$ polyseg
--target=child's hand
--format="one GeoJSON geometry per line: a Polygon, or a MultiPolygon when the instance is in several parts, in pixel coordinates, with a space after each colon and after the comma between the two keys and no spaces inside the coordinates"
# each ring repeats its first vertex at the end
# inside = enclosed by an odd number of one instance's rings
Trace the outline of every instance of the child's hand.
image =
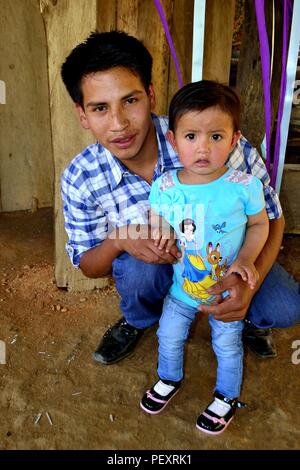
{"type": "Polygon", "coordinates": [[[176,243],[176,234],[173,228],[163,217],[158,215],[151,209],[150,216],[151,236],[154,241],[154,246],[161,250],[165,250],[166,253],[169,253],[171,249],[176,243]]]}
{"type": "Polygon", "coordinates": [[[166,253],[169,253],[172,246],[176,244],[176,237],[173,228],[169,226],[167,227],[161,227],[153,229],[152,234],[154,240],[154,244],[157,248],[161,250],[165,249],[166,253]]]}
{"type": "Polygon", "coordinates": [[[226,273],[226,276],[232,273],[236,273],[240,275],[244,281],[247,281],[251,289],[254,289],[257,282],[259,278],[259,274],[255,267],[253,263],[247,260],[244,260],[237,258],[226,273]]]}

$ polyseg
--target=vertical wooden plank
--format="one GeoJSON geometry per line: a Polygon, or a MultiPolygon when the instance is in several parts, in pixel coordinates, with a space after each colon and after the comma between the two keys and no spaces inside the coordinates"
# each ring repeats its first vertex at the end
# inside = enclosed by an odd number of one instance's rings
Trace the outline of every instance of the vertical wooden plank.
{"type": "Polygon", "coordinates": [[[1,196],[0,210],[9,211],[32,209],[53,205],[53,161],[51,141],[49,99],[48,90],[47,55],[45,32],[37,0],[15,0],[11,2],[0,0],[0,78],[6,83],[6,104],[0,106],[0,192],[1,196]]]}
{"type": "Polygon", "coordinates": [[[97,8],[97,0],[65,0],[56,2],[43,0],[43,9],[42,13],[45,21],[48,44],[48,53],[51,117],[55,173],[55,278],[58,286],[76,290],[90,289],[103,286],[107,283],[106,279],[93,280],[84,277],[79,270],[73,268],[65,252],[66,232],[65,234],[60,191],[60,175],[70,160],[86,146],[94,141],[94,137],[88,132],[82,130],[72,102],[65,89],[60,76],[60,68],[65,58],[76,45],[87,37],[91,31],[96,30],[97,8]]]}
{"type": "Polygon", "coordinates": [[[116,29],[117,9],[117,0],[98,0],[96,5],[97,11],[96,21],[97,29],[101,32],[110,31],[116,29]]]}
{"type": "MultiPolygon", "coordinates": [[[[237,90],[241,98],[243,113],[242,111],[241,129],[246,138],[260,151],[260,145],[263,139],[265,132],[264,107],[263,89],[259,43],[255,11],[253,0],[245,0],[245,17],[238,63],[237,78],[237,90]]],[[[273,126],[277,112],[280,93],[281,67],[282,39],[282,10],[280,6],[280,2],[276,2],[276,9],[275,43],[274,56],[274,65],[272,77],[271,95],[272,107],[272,128],[273,126]]],[[[269,37],[271,36],[272,20],[272,2],[265,2],[265,9],[266,21],[269,37]]]]}
{"type": "MultiPolygon", "coordinates": [[[[173,0],[173,11],[171,33],[180,66],[183,84],[188,84],[191,80],[192,58],[193,34],[193,24],[194,0],[173,0]]],[[[179,88],[179,83],[174,63],[170,58],[169,84],[168,93],[168,105],[172,97],[179,88]]]]}
{"type": "MultiPolygon", "coordinates": [[[[167,112],[168,104],[168,87],[169,73],[170,55],[169,48],[161,22],[153,1],[142,0],[140,3],[139,30],[139,37],[144,43],[149,50],[153,57],[153,81],[156,93],[156,113],[160,114],[164,114],[167,112]]],[[[170,26],[172,22],[173,6],[173,0],[163,0],[162,3],[168,23],[170,26]]]]}
{"type": "Polygon", "coordinates": [[[139,6],[139,0],[118,0],[117,7],[117,29],[126,32],[131,35],[139,38],[139,31],[138,29],[140,16],[143,15],[143,1],[139,6]]]}
{"type": "Polygon", "coordinates": [[[244,111],[242,115],[241,128],[242,132],[253,145],[259,147],[264,135],[264,126],[263,94],[259,45],[258,33],[257,28],[254,4],[251,0],[245,1],[245,16],[242,40],[238,63],[237,78],[237,90],[241,98],[242,106],[244,111]]]}
{"type": "Polygon", "coordinates": [[[208,0],[206,4],[205,37],[204,46],[203,79],[216,80],[225,84],[229,83],[230,66],[231,60],[232,44],[233,28],[235,12],[235,0],[208,0]]]}

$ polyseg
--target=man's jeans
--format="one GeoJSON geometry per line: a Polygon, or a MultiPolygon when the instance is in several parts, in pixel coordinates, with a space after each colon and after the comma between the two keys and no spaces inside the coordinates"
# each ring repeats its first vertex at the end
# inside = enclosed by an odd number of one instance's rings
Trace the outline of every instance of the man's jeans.
{"type": "Polygon", "coordinates": [[[288,327],[300,322],[300,284],[295,281],[292,276],[287,273],[278,263],[275,263],[265,279],[261,287],[252,300],[247,317],[256,326],[260,328],[266,328],[270,327],[283,328],[288,327]]]}
{"type": "MultiPolygon", "coordinates": [[[[162,379],[176,381],[180,381],[183,377],[184,346],[189,332],[190,326],[197,313],[197,309],[186,304],[168,295],[165,300],[157,334],[159,339],[159,347],[158,376],[162,379]]],[[[212,335],[212,344],[217,360],[217,377],[215,390],[229,398],[234,398],[239,397],[242,378],[243,364],[243,354],[242,333],[244,322],[238,321],[225,323],[214,319],[210,314],[209,319],[212,335]]],[[[207,370],[201,370],[201,363],[199,366],[199,373],[205,377],[207,370]]]]}
{"type": "MultiPolygon", "coordinates": [[[[113,275],[117,289],[121,297],[120,307],[123,314],[128,323],[138,328],[143,328],[151,326],[159,320],[162,309],[163,301],[168,292],[172,282],[172,265],[147,264],[123,252],[113,263],[113,275]]],[[[258,292],[251,303],[247,318],[253,322],[255,326],[263,328],[272,327],[288,327],[300,322],[300,286],[293,279],[279,264],[275,263],[258,292]]]]}
{"type": "Polygon", "coordinates": [[[120,308],[127,322],[131,325],[137,328],[146,328],[158,322],[162,312],[163,301],[171,286],[173,270],[172,265],[165,264],[161,265],[157,264],[147,264],[129,255],[125,252],[113,261],[113,276],[117,290],[121,297],[120,308]]]}

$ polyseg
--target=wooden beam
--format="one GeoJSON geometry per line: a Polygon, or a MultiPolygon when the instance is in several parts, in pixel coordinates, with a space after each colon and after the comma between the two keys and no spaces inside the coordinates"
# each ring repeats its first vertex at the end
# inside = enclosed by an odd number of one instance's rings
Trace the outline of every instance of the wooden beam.
{"type": "MultiPolygon", "coordinates": [[[[163,27],[153,1],[143,0],[139,2],[138,25],[138,32],[137,37],[141,39],[152,55],[153,59],[153,81],[156,93],[156,114],[165,114],[168,107],[168,86],[170,58],[169,48],[163,27]]],[[[170,25],[173,11],[173,0],[163,0],[162,3],[169,26],[170,25]]]]}
{"type": "MultiPolygon", "coordinates": [[[[241,130],[244,135],[259,152],[261,143],[265,134],[264,102],[260,53],[254,2],[251,0],[245,0],[245,15],[240,52],[239,56],[236,87],[241,99],[242,109],[241,130]]],[[[274,63],[272,77],[271,95],[272,107],[272,126],[273,128],[278,107],[281,75],[282,28],[282,10],[278,2],[276,2],[275,48],[274,49],[274,63]]],[[[272,17],[272,2],[265,2],[265,9],[266,21],[269,37],[271,39],[272,17]]]]}
{"type": "Polygon", "coordinates": [[[0,186],[1,190],[0,203],[0,211],[34,210],[38,207],[53,206],[53,161],[51,141],[49,98],[48,87],[47,54],[45,31],[38,4],[35,0],[16,0],[9,2],[1,0],[0,5],[1,16],[0,35],[0,56],[1,72],[0,79],[6,83],[6,104],[0,104],[0,186]]]}
{"type": "Polygon", "coordinates": [[[206,5],[205,34],[204,47],[203,75],[203,79],[216,80],[225,84],[229,83],[230,66],[231,62],[232,45],[233,29],[235,13],[235,0],[207,0],[206,5]]]}
{"type": "Polygon", "coordinates": [[[44,0],[43,16],[46,27],[48,47],[48,55],[50,94],[51,117],[55,173],[55,274],[56,282],[59,287],[66,287],[71,290],[86,290],[107,285],[107,279],[89,279],[83,276],[81,272],[72,266],[65,252],[65,245],[67,237],[65,232],[60,191],[60,177],[62,172],[73,157],[89,144],[94,142],[94,137],[88,132],[82,130],[72,102],[66,91],[60,76],[60,68],[65,58],[76,45],[87,37],[91,31],[96,29],[97,7],[97,0],[66,0],[56,3],[44,0]]]}
{"type": "MultiPolygon", "coordinates": [[[[193,37],[193,24],[194,0],[174,0],[173,5],[173,10],[171,32],[180,67],[183,83],[186,84],[191,81],[192,57],[193,37]]],[[[173,95],[179,88],[179,83],[175,67],[173,60],[170,60],[169,73],[168,104],[169,104],[173,95]]]]}

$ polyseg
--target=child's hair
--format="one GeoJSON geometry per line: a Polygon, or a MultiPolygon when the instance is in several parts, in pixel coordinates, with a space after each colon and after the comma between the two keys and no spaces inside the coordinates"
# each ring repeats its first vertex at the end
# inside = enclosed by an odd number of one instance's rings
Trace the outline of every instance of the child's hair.
{"type": "Polygon", "coordinates": [[[171,101],[169,108],[169,129],[174,132],[178,121],[185,113],[192,111],[202,111],[211,107],[217,107],[232,117],[234,131],[238,131],[240,127],[240,100],[236,93],[229,87],[214,81],[203,80],[197,82],[189,83],[176,92],[171,101]]]}
{"type": "Polygon", "coordinates": [[[108,70],[115,67],[124,67],[139,77],[147,93],[151,82],[152,64],[152,59],[151,55],[142,42],[124,32],[115,30],[101,33],[96,31],[91,33],[87,39],[74,48],[65,60],[61,68],[61,73],[62,79],[73,101],[79,104],[83,107],[83,98],[81,86],[81,82],[83,77],[91,73],[108,70]]]}

